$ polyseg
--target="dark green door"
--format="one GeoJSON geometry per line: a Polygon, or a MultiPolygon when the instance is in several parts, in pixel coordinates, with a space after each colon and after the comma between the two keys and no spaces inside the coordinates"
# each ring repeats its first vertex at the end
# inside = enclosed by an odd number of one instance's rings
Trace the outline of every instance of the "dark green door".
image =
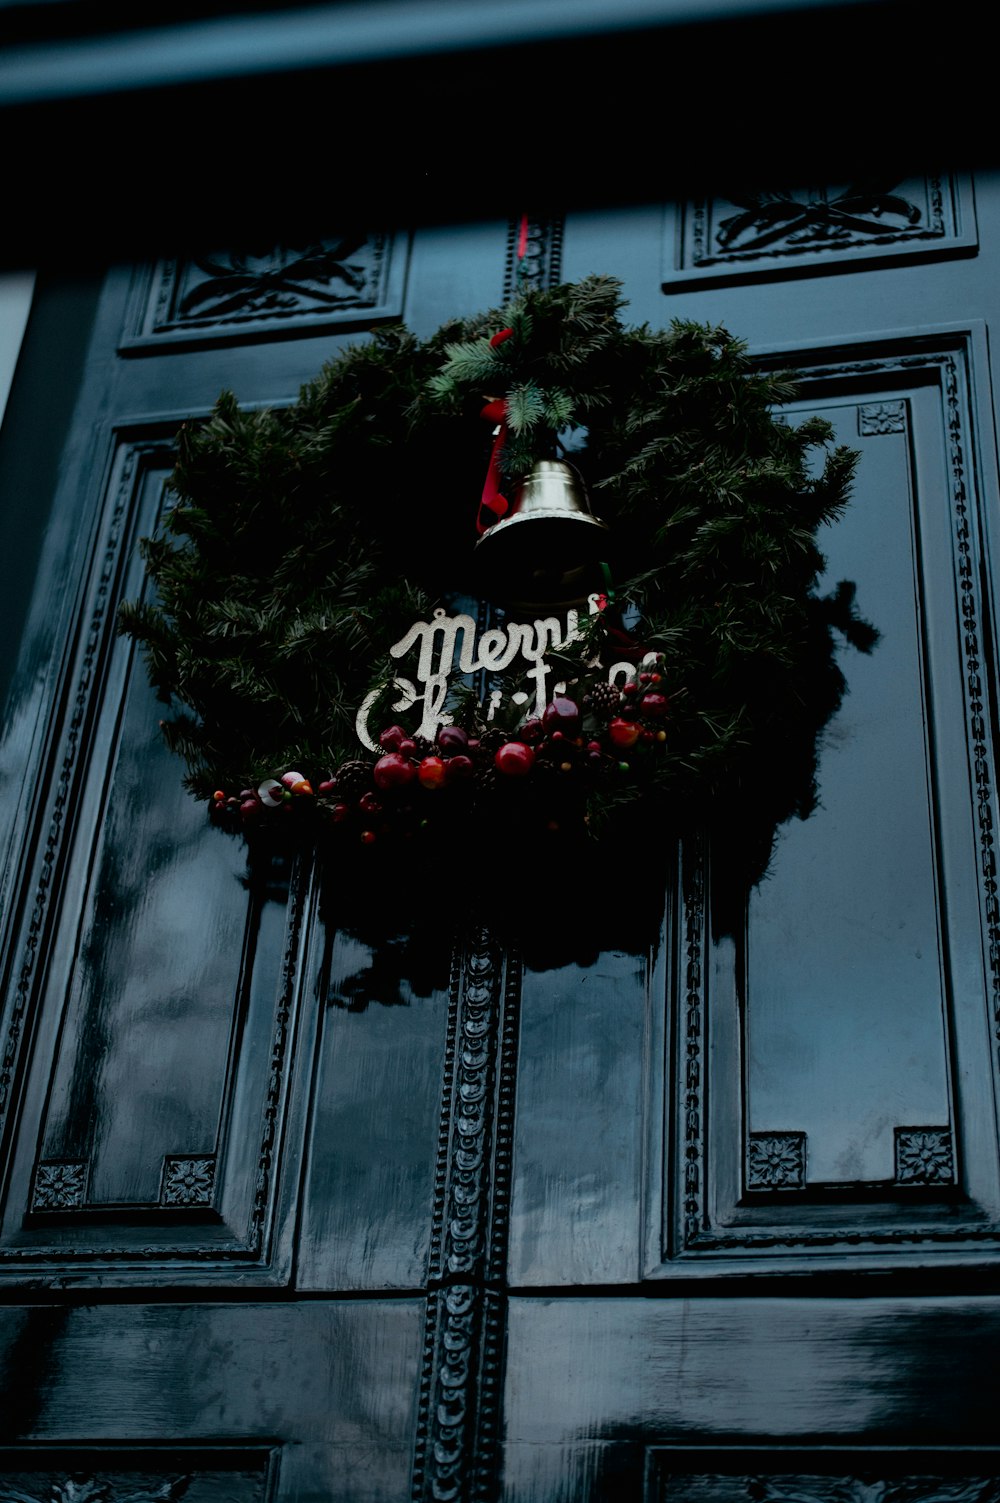
{"type": "MultiPolygon", "coordinates": [[[[847,183],[531,222],[528,264],[538,281],[605,271],[623,278],[635,321],[716,320],[804,374],[798,411],[822,411],[864,456],[853,507],[829,538],[830,579],[851,578],[883,638],[874,656],[844,661],[852,692],[826,737],[820,812],[783,835],[774,867],[739,923],[713,928],[712,894],[724,878],[697,848],[673,855],[659,936],[642,952],[613,930],[596,958],[579,940],[507,953],[485,927],[420,937],[341,923],[319,876],[304,864],[256,863],[207,825],[159,740],[157,704],[113,623],[115,604],[141,587],[133,543],[156,523],[175,430],[229,386],[244,403],[281,404],[343,343],[400,316],[421,332],[502,300],[515,244],[507,223],[333,235],[321,245],[194,257],[41,290],[3,439],[10,686],[4,728],[3,1228],[3,1498],[427,1498],[756,1500],[993,1496],[1000,1472],[992,1450],[995,1249],[1000,1235],[995,1042],[1000,961],[993,845],[992,526],[997,500],[989,360],[1000,202],[994,183],[944,175],[865,192],[847,183]]],[[[639,904],[662,833],[622,869],[525,874],[605,914],[632,890],[639,904]]],[[[488,882],[489,853],[461,881],[488,882]]]]}

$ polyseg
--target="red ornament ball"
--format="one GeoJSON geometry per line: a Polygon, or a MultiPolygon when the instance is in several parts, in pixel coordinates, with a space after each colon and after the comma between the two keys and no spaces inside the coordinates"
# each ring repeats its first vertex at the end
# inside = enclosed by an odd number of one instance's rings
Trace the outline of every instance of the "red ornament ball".
{"type": "Polygon", "coordinates": [[[410,783],[414,778],[415,770],[411,762],[398,752],[389,752],[378,760],[373,771],[373,777],[377,787],[383,791],[404,786],[410,783]]]}
{"type": "Polygon", "coordinates": [[[641,729],[637,722],[626,720],[620,717],[615,717],[608,724],[608,736],[614,747],[621,750],[627,750],[634,746],[640,735],[641,729]]]}
{"type": "Polygon", "coordinates": [[[447,764],[444,759],[431,755],[424,758],[419,765],[417,776],[421,785],[428,790],[435,790],[443,787],[447,774],[447,764]]]}
{"type": "Polygon", "coordinates": [[[530,773],[535,759],[535,751],[524,742],[512,741],[501,746],[495,754],[494,764],[498,772],[508,777],[524,777],[530,773]]]}
{"type": "Polygon", "coordinates": [[[543,712],[542,721],[545,730],[550,736],[559,731],[565,736],[572,737],[576,735],[579,726],[580,712],[576,703],[566,695],[555,695],[543,712]]]}
{"type": "Polygon", "coordinates": [[[650,690],[643,697],[640,704],[640,711],[643,716],[656,721],[665,719],[668,715],[670,706],[668,696],[657,690],[650,690]]]}
{"type": "Polygon", "coordinates": [[[397,724],[383,730],[379,736],[379,744],[385,751],[398,752],[401,742],[407,739],[408,734],[404,728],[397,724]]]}
{"type": "Polygon", "coordinates": [[[442,751],[449,753],[466,753],[469,739],[467,733],[463,728],[453,725],[440,725],[437,734],[437,742],[442,751]]]}

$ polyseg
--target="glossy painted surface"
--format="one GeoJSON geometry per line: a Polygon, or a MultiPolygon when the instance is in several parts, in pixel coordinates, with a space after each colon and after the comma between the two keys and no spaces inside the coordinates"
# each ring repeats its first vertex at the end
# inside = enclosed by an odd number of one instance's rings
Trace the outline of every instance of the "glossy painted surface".
{"type": "Polygon", "coordinates": [[[0,1417],[0,1473],[35,1471],[51,1483],[134,1469],[136,1450],[159,1487],[181,1475],[203,1479],[235,1469],[243,1484],[223,1495],[245,1502],[265,1494],[255,1475],[263,1475],[282,1498],[301,1500],[331,1497],[359,1503],[407,1495],[420,1356],[422,1307],[417,1299],[344,1304],[149,1306],[62,1309],[43,1306],[20,1312],[0,1311],[6,1358],[4,1390],[12,1396],[0,1417]]]}
{"type": "MultiPolygon", "coordinates": [[[[1000,1201],[994,1036],[1000,988],[991,707],[996,488],[988,323],[997,321],[1000,185],[908,177],[900,188],[944,226],[898,243],[876,229],[753,248],[750,260],[698,268],[697,205],[568,214],[564,237],[532,227],[540,274],[620,274],[636,320],[721,319],[763,351],[784,345],[805,375],[801,411],[822,411],[864,456],[854,508],[829,538],[830,581],[850,577],[883,638],[870,660],[844,652],[851,691],[826,740],[818,814],[783,836],[771,877],[742,910],[720,904],[727,871],[651,829],[643,849],[572,861],[493,858],[434,875],[400,864],[369,890],[353,868],[246,862],[242,848],[205,827],[157,737],[158,710],[112,628],[115,600],[137,588],[134,542],[158,509],[170,435],[229,385],[243,401],[281,403],[370,318],[403,315],[420,333],[501,299],[510,242],[504,222],[397,234],[368,308],[318,314],[313,287],[271,324],[265,297],[213,331],[163,292],[196,284],[171,264],[41,295],[0,458],[0,478],[18,554],[0,610],[21,651],[8,670],[0,803],[10,862],[3,893],[2,1159],[0,1472],[26,1496],[69,1502],[67,1479],[85,1473],[112,1503],[186,1479],[187,1497],[208,1500],[660,1500],[709,1503],[684,1477],[934,1476],[931,1452],[951,1477],[991,1477],[1000,1201]],[[63,330],[66,391],[53,380],[63,330]]],[[[717,235],[731,199],[705,209],[717,235]]]]}
{"type": "Polygon", "coordinates": [[[995,1441],[997,1312],[993,1300],[927,1298],[917,1299],[566,1299],[513,1298],[510,1311],[505,1500],[641,1499],[652,1496],[642,1485],[652,1472],[729,1470],[746,1473],[861,1470],[874,1479],[908,1469],[997,1476],[995,1441]],[[911,1456],[922,1447],[948,1448],[918,1462],[911,1456]]]}

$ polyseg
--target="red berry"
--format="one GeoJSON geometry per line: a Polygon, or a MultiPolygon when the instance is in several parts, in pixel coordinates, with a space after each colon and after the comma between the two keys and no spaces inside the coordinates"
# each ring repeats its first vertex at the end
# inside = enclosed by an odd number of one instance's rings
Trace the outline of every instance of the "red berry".
{"type": "Polygon", "coordinates": [[[625,750],[634,746],[640,735],[640,727],[636,722],[627,720],[620,717],[615,717],[610,722],[608,728],[608,736],[614,746],[619,749],[625,750]]]}
{"type": "Polygon", "coordinates": [[[373,777],[377,787],[382,790],[386,790],[404,786],[412,781],[415,773],[412,763],[404,756],[397,752],[389,752],[378,760],[373,771],[373,777]]]}
{"type": "Polygon", "coordinates": [[[542,720],[536,717],[531,717],[520,727],[519,739],[528,745],[538,741],[542,736],[544,731],[542,720]]]}
{"type": "Polygon", "coordinates": [[[523,742],[513,741],[502,745],[495,754],[494,763],[497,770],[504,775],[514,777],[522,777],[529,774],[535,759],[535,754],[532,748],[523,742]]]}
{"type": "Polygon", "coordinates": [[[361,832],[360,839],[362,843],[369,845],[375,842],[377,838],[376,833],[370,829],[366,829],[361,832]]]}
{"type": "Polygon", "coordinates": [[[331,812],[331,817],[334,822],[343,822],[350,816],[351,810],[349,805],[343,802],[339,802],[333,805],[331,812]]]}
{"type": "Polygon", "coordinates": [[[408,737],[399,744],[398,750],[400,755],[407,757],[414,755],[416,751],[416,744],[414,740],[408,737]]]}
{"type": "Polygon", "coordinates": [[[647,671],[639,672],[638,678],[640,683],[644,684],[649,682],[651,678],[651,674],[647,671]]]}
{"type": "Polygon", "coordinates": [[[373,792],[366,792],[358,801],[358,808],[365,813],[372,814],[382,813],[383,805],[373,792]]]}
{"type": "Polygon", "coordinates": [[[245,823],[255,819],[262,813],[263,806],[255,796],[244,801],[240,806],[240,814],[241,820],[245,823]]]}
{"type": "Polygon", "coordinates": [[[431,755],[424,758],[419,765],[417,773],[420,784],[428,790],[436,790],[444,784],[447,774],[447,765],[443,758],[431,755]]]}
{"type": "Polygon", "coordinates": [[[318,785],[317,791],[320,796],[324,796],[328,795],[334,791],[336,784],[334,779],[327,779],[318,785]]]}
{"type": "Polygon", "coordinates": [[[223,790],[216,790],[213,794],[213,798],[216,802],[220,802],[224,801],[226,796],[223,790]]]}
{"type": "Polygon", "coordinates": [[[379,736],[379,744],[386,751],[398,751],[400,742],[407,738],[407,733],[404,728],[397,724],[383,730],[379,736]]]}
{"type": "Polygon", "coordinates": [[[641,730],[641,741],[648,744],[652,742],[654,738],[654,734],[652,730],[646,729],[641,730]]]}

